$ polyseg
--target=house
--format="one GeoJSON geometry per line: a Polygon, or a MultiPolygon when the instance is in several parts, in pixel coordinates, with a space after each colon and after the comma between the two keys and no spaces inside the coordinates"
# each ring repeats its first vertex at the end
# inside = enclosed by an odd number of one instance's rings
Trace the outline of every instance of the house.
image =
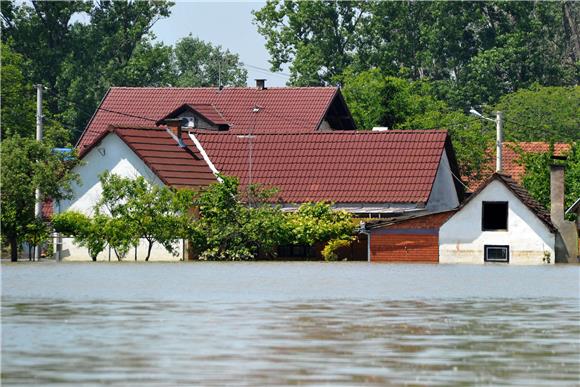
{"type": "MultiPolygon", "coordinates": [[[[195,148],[182,146],[170,131],[160,128],[138,128],[110,126],[106,131],[101,133],[90,146],[83,149],[79,156],[84,163],[74,169],[80,175],[81,185],[73,184],[73,198],[56,204],[55,212],[63,212],[70,209],[91,215],[94,207],[100,198],[102,190],[99,180],[99,175],[106,171],[125,177],[143,177],[153,184],[193,188],[204,187],[217,180],[202,156],[195,148]]],[[[60,259],[91,260],[86,249],[76,246],[72,238],[63,238],[60,242],[60,259]]],[[[181,254],[175,257],[158,245],[154,245],[152,253],[156,260],[173,260],[182,258],[185,254],[183,241],[180,247],[181,254]]],[[[139,259],[143,259],[146,254],[147,248],[144,240],[133,254],[139,259]]],[[[98,260],[111,260],[111,251],[105,251],[99,255],[98,260]]]]}
{"type": "Polygon", "coordinates": [[[313,201],[332,201],[337,209],[343,209],[363,218],[390,216],[414,212],[429,212],[445,210],[457,207],[462,199],[463,189],[456,178],[459,173],[448,132],[440,130],[423,131],[419,130],[375,132],[371,131],[340,131],[309,133],[267,133],[252,135],[233,135],[226,133],[198,130],[189,133],[201,143],[211,163],[219,173],[238,177],[242,187],[254,182],[280,189],[276,200],[286,209],[291,211],[302,203],[313,201]]]}
{"type": "Polygon", "coordinates": [[[556,249],[555,251],[557,229],[551,220],[549,213],[509,176],[501,173],[495,173],[472,195],[462,205],[439,229],[439,263],[476,263],[497,262],[515,264],[534,264],[555,263],[556,249]]]}
{"type": "Polygon", "coordinates": [[[254,88],[242,87],[206,88],[113,87],[107,92],[78,142],[77,149],[81,152],[92,144],[111,125],[145,127],[152,127],[160,120],[170,115],[174,118],[182,113],[186,116],[193,118],[192,123],[197,119],[202,128],[209,119],[210,128],[222,130],[226,129],[233,134],[240,134],[252,130],[255,134],[267,131],[308,133],[323,130],[355,130],[355,125],[339,87],[282,87],[266,88],[263,80],[254,88]]]}
{"type": "MultiPolygon", "coordinates": [[[[452,146],[447,131],[392,131],[384,132],[322,131],[309,133],[265,132],[249,136],[233,134],[227,131],[188,128],[188,120],[166,118],[167,127],[141,127],[111,126],[79,153],[84,163],[75,169],[84,184],[74,187],[73,199],[61,202],[58,211],[70,209],[90,214],[101,193],[98,177],[105,170],[127,177],[143,176],[154,184],[201,189],[217,180],[218,173],[240,177],[242,188],[252,182],[280,189],[274,201],[287,210],[293,210],[302,203],[312,201],[331,201],[338,208],[347,210],[361,217],[377,217],[447,210],[459,206],[463,191],[456,178],[458,171],[452,146]]],[[[79,252],[72,240],[62,240],[63,256],[88,259],[88,254],[79,252]]],[[[155,259],[174,259],[162,251],[155,251],[155,259]]],[[[204,111],[209,122],[217,123],[219,119],[204,111]]],[[[98,259],[107,259],[107,251],[98,259]]]]}
{"type": "Polygon", "coordinates": [[[516,264],[534,264],[555,263],[557,229],[550,219],[550,215],[522,188],[510,177],[501,173],[495,173],[457,209],[442,212],[397,219],[368,226],[370,261],[453,263],[475,263],[498,262],[516,264]]]}

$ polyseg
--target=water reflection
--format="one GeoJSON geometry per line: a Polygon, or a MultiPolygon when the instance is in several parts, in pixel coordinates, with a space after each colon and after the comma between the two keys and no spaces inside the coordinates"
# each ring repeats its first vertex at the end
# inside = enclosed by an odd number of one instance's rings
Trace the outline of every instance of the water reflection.
{"type": "MultiPolygon", "coordinates": [[[[36,291],[4,291],[2,309],[2,385],[91,384],[152,385],[315,385],[330,384],[353,385],[437,385],[446,386],[471,384],[568,386],[580,383],[580,309],[578,298],[565,296],[534,297],[451,297],[433,298],[431,293],[411,298],[362,297],[354,284],[350,288],[349,297],[334,297],[340,290],[327,281],[310,288],[316,296],[305,298],[292,291],[296,280],[310,270],[321,270],[317,265],[310,269],[286,267],[286,276],[277,280],[278,288],[266,287],[248,267],[237,271],[238,284],[229,277],[230,286],[244,291],[245,297],[221,296],[206,301],[213,288],[189,283],[188,293],[173,293],[173,287],[157,287],[157,297],[147,292],[130,293],[129,289],[155,269],[148,268],[132,278],[130,273],[109,297],[95,290],[98,297],[78,298],[78,291],[89,282],[63,282],[58,274],[71,268],[40,269],[36,291]],[[49,282],[63,287],[47,292],[49,282]],[[126,294],[148,295],[148,300],[126,294]],[[39,278],[52,274],[44,284],[39,278]]],[[[95,283],[103,283],[103,277],[114,275],[120,267],[109,268],[96,275],[95,283]]],[[[228,270],[219,265],[202,268],[214,273],[214,282],[228,270]]],[[[4,285],[29,274],[3,272],[4,285]]],[[[344,282],[351,281],[355,268],[334,270],[334,275],[346,275],[344,282]]],[[[365,283],[368,292],[392,290],[384,280],[379,287],[365,283]]],[[[181,281],[179,271],[199,270],[173,266],[175,281],[181,281]]],[[[576,274],[557,272],[571,286],[576,274]]],[[[280,268],[272,265],[273,270],[260,268],[265,276],[280,268]]],[[[75,279],[86,269],[79,265],[75,279]]],[[[401,268],[392,278],[401,276],[401,268]]],[[[406,274],[411,282],[414,274],[406,274]]]]}

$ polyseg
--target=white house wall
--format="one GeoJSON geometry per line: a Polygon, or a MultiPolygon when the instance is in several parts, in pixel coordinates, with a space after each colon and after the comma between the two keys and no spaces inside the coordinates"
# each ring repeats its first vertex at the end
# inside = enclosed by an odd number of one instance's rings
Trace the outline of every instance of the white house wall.
{"type": "MultiPolygon", "coordinates": [[[[95,205],[98,201],[102,193],[102,188],[98,176],[107,171],[123,177],[134,178],[141,176],[154,184],[164,184],[135,153],[115,134],[111,133],[104,138],[101,143],[90,151],[83,159],[83,165],[75,167],[74,171],[80,175],[81,185],[73,184],[73,199],[62,201],[59,206],[55,206],[55,211],[62,212],[68,210],[75,210],[91,216],[95,205]]],[[[65,260],[80,261],[91,260],[86,249],[75,245],[72,238],[63,238],[61,258],[65,260]]],[[[154,245],[150,260],[154,261],[165,260],[178,260],[183,256],[181,241],[179,247],[180,254],[176,257],[167,252],[162,246],[154,245]]],[[[143,239],[137,249],[139,261],[146,255],[147,243],[143,239]]],[[[108,250],[98,255],[98,260],[109,260],[108,250]]],[[[134,259],[134,252],[133,248],[126,259],[134,259]]],[[[113,252],[111,260],[117,260],[113,252]]]]}
{"type": "Polygon", "coordinates": [[[484,245],[509,245],[509,263],[530,265],[537,264],[544,264],[544,258],[549,257],[550,263],[554,263],[554,250],[555,236],[537,217],[529,208],[525,205],[500,181],[496,180],[491,183],[465,206],[442,225],[439,234],[439,257],[440,263],[467,263],[480,264],[484,263],[484,245]],[[483,201],[508,201],[508,231],[482,231],[482,205],[483,201]]]}
{"type": "Polygon", "coordinates": [[[456,208],[459,206],[459,201],[449,161],[444,149],[438,168],[436,176],[426,208],[428,212],[437,212],[444,211],[456,208]]]}

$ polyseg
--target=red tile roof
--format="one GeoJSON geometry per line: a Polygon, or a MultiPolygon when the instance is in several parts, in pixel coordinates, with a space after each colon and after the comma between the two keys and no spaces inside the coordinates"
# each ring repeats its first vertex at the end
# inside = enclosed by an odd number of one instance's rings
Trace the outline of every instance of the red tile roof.
{"type": "Polygon", "coordinates": [[[280,188],[280,200],[286,203],[297,203],[322,200],[340,203],[427,203],[437,170],[447,139],[447,131],[422,131],[418,130],[378,132],[360,131],[345,131],[306,133],[259,133],[249,138],[222,132],[198,131],[194,133],[220,173],[239,177],[243,186],[249,183],[249,140],[252,144],[252,182],[280,188]]]}
{"type": "Polygon", "coordinates": [[[221,91],[216,88],[140,88],[113,87],[109,90],[78,142],[80,151],[91,144],[100,134],[106,131],[109,125],[136,126],[153,126],[157,121],[184,104],[199,105],[213,105],[229,125],[231,133],[240,133],[254,127],[256,132],[273,131],[311,132],[317,129],[335,96],[339,94],[337,87],[269,88],[261,90],[254,88],[225,88],[221,91]],[[257,113],[251,112],[256,104],[262,109],[257,113]]]}
{"type": "Polygon", "coordinates": [[[217,180],[187,135],[183,133],[183,139],[189,141],[191,146],[181,147],[167,129],[152,127],[117,127],[111,126],[94,141],[91,147],[86,148],[78,155],[82,158],[108,134],[113,133],[117,134],[154,173],[167,185],[178,188],[196,188],[207,186],[217,180]]]}
{"type": "MultiPolygon", "coordinates": [[[[529,153],[544,153],[549,152],[550,147],[549,143],[543,142],[504,142],[502,145],[502,173],[511,177],[515,180],[517,184],[522,184],[522,180],[525,173],[525,166],[521,164],[520,152],[529,153]]],[[[495,148],[488,151],[492,156],[489,164],[484,168],[481,179],[470,181],[469,187],[469,191],[474,191],[494,173],[495,165],[495,148]]],[[[570,150],[570,145],[566,143],[554,143],[554,155],[562,155],[570,150]]]]}

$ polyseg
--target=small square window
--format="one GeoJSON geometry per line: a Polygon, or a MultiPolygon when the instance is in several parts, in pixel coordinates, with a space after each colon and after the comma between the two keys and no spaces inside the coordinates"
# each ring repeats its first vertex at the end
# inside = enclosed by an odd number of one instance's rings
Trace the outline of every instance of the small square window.
{"type": "Polygon", "coordinates": [[[507,231],[508,227],[508,202],[482,202],[482,231],[496,231],[500,230],[507,231]]]}
{"type": "Polygon", "coordinates": [[[484,248],[485,252],[484,253],[484,262],[502,262],[509,263],[509,246],[485,245],[484,248]]]}

